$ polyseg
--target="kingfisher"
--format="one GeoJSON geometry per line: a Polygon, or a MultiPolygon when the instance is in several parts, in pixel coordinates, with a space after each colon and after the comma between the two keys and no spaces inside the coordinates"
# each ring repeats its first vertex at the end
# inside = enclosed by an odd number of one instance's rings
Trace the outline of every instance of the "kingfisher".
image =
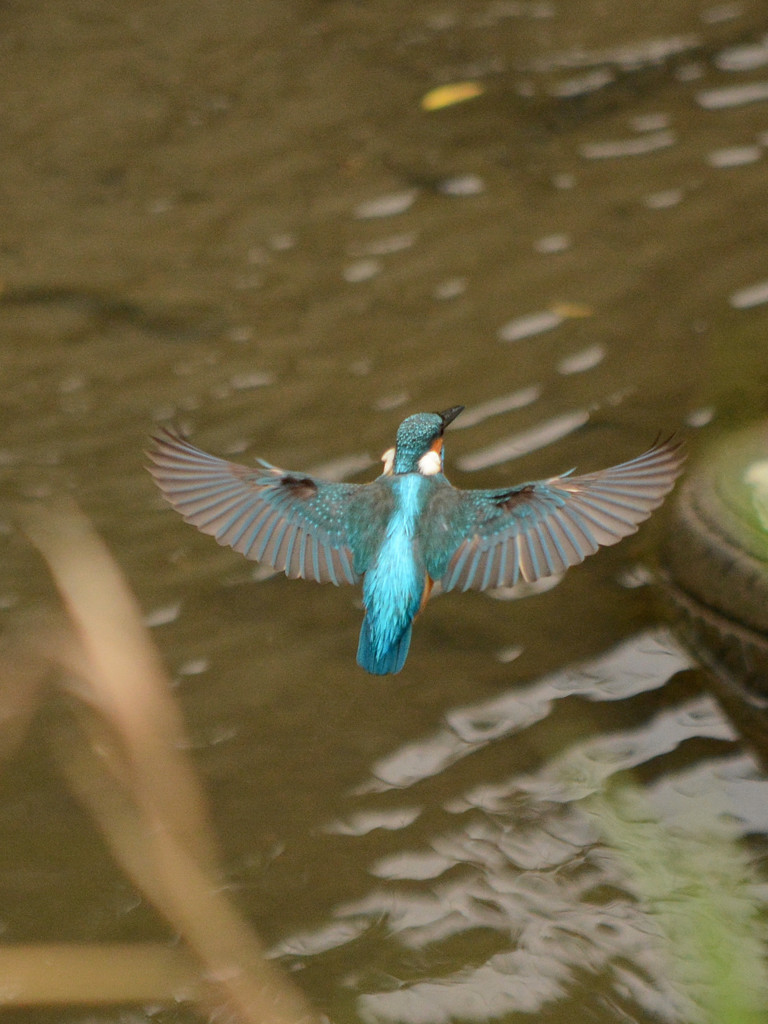
{"type": "Polygon", "coordinates": [[[330,482],[306,473],[287,471],[260,459],[256,468],[230,462],[200,450],[172,429],[162,428],[154,439],[150,470],[164,496],[186,521],[247,557],[293,577],[341,585],[362,583],[364,614],[356,662],[371,675],[400,673],[408,654],[413,624],[437,581],[443,591],[490,590],[559,574],[604,546],[608,546],[635,532],[672,488],[684,461],[681,441],[657,441],[641,455],[613,467],[578,476],[572,470],[559,476],[499,489],[458,489],[445,477],[443,443],[446,428],[465,408],[458,404],[440,413],[418,413],[407,417],[398,428],[394,446],[383,454],[383,472],[369,483],[330,482]]]}

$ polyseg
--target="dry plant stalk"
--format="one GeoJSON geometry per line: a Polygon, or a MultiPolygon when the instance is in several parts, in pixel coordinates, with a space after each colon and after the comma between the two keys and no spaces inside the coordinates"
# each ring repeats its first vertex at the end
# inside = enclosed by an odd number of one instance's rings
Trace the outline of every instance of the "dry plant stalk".
{"type": "MultiPolygon", "coordinates": [[[[14,664],[19,713],[4,742],[0,734],[0,755],[17,747],[41,697],[42,682],[54,665],[76,680],[75,692],[93,711],[76,716],[79,728],[62,731],[57,745],[63,769],[76,795],[95,818],[118,863],[179,934],[201,965],[204,1000],[240,1024],[319,1024],[322,1019],[274,965],[265,960],[263,947],[245,920],[223,894],[204,796],[191,764],[182,752],[185,742],[183,724],[161,661],[141,620],[138,605],[108,551],[73,502],[52,509],[27,508],[23,517],[23,529],[47,561],[64,603],[74,631],[44,630],[35,649],[19,659],[13,650],[4,652],[0,668],[14,664]]],[[[171,999],[199,996],[182,959],[173,961],[171,999]]],[[[60,947],[59,956],[73,953],[78,947],[60,947]]]]}

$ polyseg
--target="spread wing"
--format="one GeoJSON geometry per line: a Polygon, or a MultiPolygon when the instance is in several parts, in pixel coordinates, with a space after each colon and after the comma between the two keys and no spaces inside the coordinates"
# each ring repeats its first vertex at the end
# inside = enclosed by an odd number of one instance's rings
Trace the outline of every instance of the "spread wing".
{"type": "Polygon", "coordinates": [[[345,507],[362,485],[325,482],[304,474],[286,472],[263,461],[254,469],[206,454],[170,430],[164,429],[153,439],[154,447],[149,454],[153,464],[149,469],[165,498],[189,523],[250,559],[262,562],[289,576],[337,584],[358,582],[360,576],[355,570],[352,549],[348,546],[345,507]]]}
{"type": "Polygon", "coordinates": [[[504,490],[465,491],[453,518],[460,520],[463,539],[450,558],[441,579],[443,589],[480,590],[514,585],[521,579],[529,582],[560,573],[596,551],[599,546],[608,546],[635,532],[671,489],[685,462],[681,443],[671,440],[656,444],[635,459],[604,470],[580,476],[565,475],[504,490]]]}

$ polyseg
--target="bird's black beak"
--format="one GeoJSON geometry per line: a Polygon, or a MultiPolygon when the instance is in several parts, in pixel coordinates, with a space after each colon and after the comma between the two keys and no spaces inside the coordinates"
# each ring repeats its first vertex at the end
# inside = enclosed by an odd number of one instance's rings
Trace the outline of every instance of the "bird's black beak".
{"type": "Polygon", "coordinates": [[[457,405],[437,414],[442,419],[442,430],[444,431],[449,424],[458,417],[465,407],[462,405],[457,405]]]}

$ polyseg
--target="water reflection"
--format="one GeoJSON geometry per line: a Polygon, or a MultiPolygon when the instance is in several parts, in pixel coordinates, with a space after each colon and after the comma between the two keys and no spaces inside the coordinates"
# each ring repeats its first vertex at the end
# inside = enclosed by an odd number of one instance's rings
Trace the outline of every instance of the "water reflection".
{"type": "Polygon", "coordinates": [[[512,735],[546,719],[551,714],[553,702],[577,694],[584,700],[620,700],[660,687],[676,672],[691,665],[690,657],[666,630],[640,634],[595,660],[582,665],[570,666],[527,687],[517,686],[504,695],[478,706],[446,710],[445,715],[446,727],[434,735],[399,750],[372,767],[372,781],[363,784],[359,792],[406,788],[443,771],[452,764],[495,740],[512,735]]]}
{"type": "MultiPolygon", "coordinates": [[[[65,0],[52,18],[30,19],[14,4],[2,11],[13,97],[4,108],[6,195],[0,293],[4,390],[0,470],[5,495],[76,492],[126,566],[168,661],[189,673],[176,679],[200,765],[215,795],[238,901],[299,966],[311,995],[342,1004],[338,1019],[421,1020],[540,1012],[555,1022],[694,1019],[673,989],[621,866],[600,852],[578,794],[590,788],[585,764],[604,778],[631,767],[665,816],[700,826],[735,812],[738,834],[765,840],[764,783],[658,618],[647,587],[626,585],[659,536],[661,517],[626,545],[599,556],[552,590],[507,604],[468,596],[431,607],[415,644],[411,674],[383,690],[359,680],[348,652],[360,617],[352,597],[265,579],[186,529],[161,508],[141,465],[151,423],[172,419],[216,451],[317,468],[337,478],[373,470],[404,412],[466,402],[446,463],[460,485],[503,486],[510,458],[520,456],[520,479],[621,461],[661,430],[709,430],[764,407],[768,303],[764,238],[766,114],[766,11],[753,0],[697,6],[490,0],[444,5],[260,4],[218,9],[126,4],[112,19],[86,18],[65,0]],[[419,104],[431,88],[470,79],[483,88],[471,102],[427,112],[419,104]],[[586,319],[557,304],[573,296],[590,307],[586,319]]],[[[133,935],[147,928],[117,876],[92,877],[93,847],[37,751],[16,778],[1,828],[6,935],[17,942],[45,924],[84,939],[133,935]]],[[[2,523],[1,617],[36,604],[46,589],[9,522],[2,523]]]]}
{"type": "Polygon", "coordinates": [[[459,420],[453,425],[452,430],[460,430],[472,427],[491,417],[526,407],[536,401],[540,397],[540,387],[533,385],[515,391],[509,394],[493,398],[466,409],[462,414],[459,420]]]}
{"type": "Polygon", "coordinates": [[[670,130],[664,129],[659,131],[624,139],[608,140],[585,143],[580,148],[581,155],[587,160],[610,159],[621,157],[631,157],[645,155],[674,145],[676,141],[675,133],[670,130]]]}
{"type": "Polygon", "coordinates": [[[758,82],[739,85],[722,87],[698,92],[697,101],[703,109],[712,110],[721,110],[767,100],[768,96],[768,82],[758,82]]]}
{"type": "Polygon", "coordinates": [[[581,373],[594,368],[602,362],[606,354],[605,347],[599,344],[595,344],[564,358],[557,364],[557,372],[565,376],[577,373],[581,373]]]}
{"type": "MultiPolygon", "coordinates": [[[[363,806],[351,819],[330,824],[328,829],[353,841],[379,827],[402,835],[393,850],[369,862],[370,892],[334,909],[334,924],[280,944],[279,953],[302,960],[351,943],[350,958],[359,945],[358,969],[347,982],[357,993],[358,1012],[365,1021],[403,1021],[442,1024],[453,1019],[494,1020],[560,1005],[560,1013],[576,1012],[583,984],[600,991],[608,1005],[622,1005],[626,1014],[662,1020],[701,1019],[691,988],[675,983],[676,969],[660,930],[634,895],[632,871],[602,841],[596,823],[605,812],[589,801],[613,779],[638,767],[648,773],[648,803],[661,822],[696,837],[704,832],[742,836],[768,830],[768,785],[752,760],[734,747],[735,733],[710,696],[684,685],[660,707],[647,699],[690,665],[690,658],[667,631],[643,631],[597,658],[569,667],[490,702],[446,711],[446,728],[396,751],[372,767],[372,778],[356,789],[363,806]],[[571,716],[597,718],[585,709],[623,701],[622,726],[576,738],[533,769],[530,756],[541,744],[528,738],[542,727],[551,729],[557,702],[567,702],[571,716]],[[365,965],[366,934],[383,923],[387,933],[375,967],[365,965]],[[440,792],[441,826],[419,827],[418,793],[430,805],[440,792]],[[408,965],[416,951],[429,955],[433,976],[413,975],[408,965]],[[375,802],[391,790],[408,790],[409,805],[377,807],[375,802]],[[495,782],[482,777],[505,761],[520,768],[495,782]],[[675,767],[678,751],[692,744],[700,750],[690,763],[675,767]],[[514,748],[526,750],[521,761],[514,748]]],[[[752,886],[741,898],[765,900],[752,886]]],[[[700,857],[697,838],[687,854],[700,857]]],[[[721,859],[715,870],[728,872],[721,859]]]]}
{"type": "Polygon", "coordinates": [[[557,327],[563,322],[564,318],[557,310],[547,310],[541,312],[533,313],[514,319],[499,329],[498,334],[500,340],[506,342],[514,342],[552,330],[557,327]]]}
{"type": "Polygon", "coordinates": [[[589,410],[575,410],[572,412],[564,413],[549,420],[538,423],[535,427],[503,439],[486,448],[461,456],[457,461],[458,467],[466,472],[473,472],[507,462],[540,449],[561,439],[576,431],[589,421],[589,410]]]}

